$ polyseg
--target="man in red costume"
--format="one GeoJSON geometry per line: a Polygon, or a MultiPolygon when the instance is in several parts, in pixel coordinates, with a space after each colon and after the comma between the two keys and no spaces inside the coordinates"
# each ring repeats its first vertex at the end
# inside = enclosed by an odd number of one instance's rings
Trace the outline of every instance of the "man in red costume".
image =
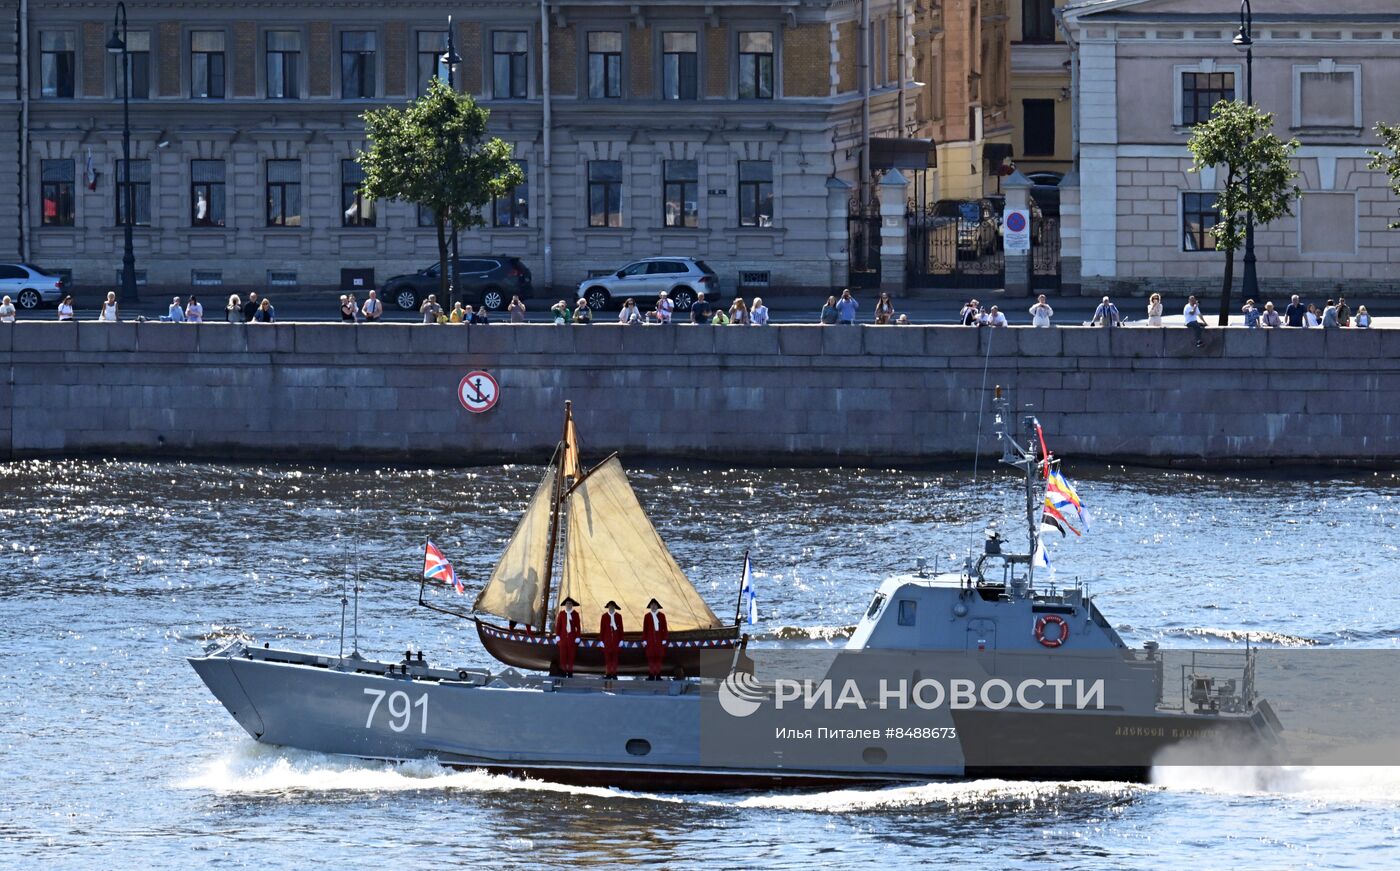
{"type": "Polygon", "coordinates": [[[620,646],[624,630],[622,616],[618,611],[617,602],[609,600],[605,606],[605,611],[601,617],[599,633],[602,645],[604,662],[605,678],[617,679],[620,646]]]}
{"type": "Polygon", "coordinates": [[[645,651],[648,663],[649,673],[648,680],[661,680],[661,670],[665,654],[668,632],[666,617],[662,611],[660,603],[654,598],[647,604],[648,612],[644,615],[643,634],[645,651]]]}
{"type": "Polygon", "coordinates": [[[579,604],[571,597],[566,597],[561,604],[562,608],[556,617],[555,632],[558,650],[560,672],[567,677],[572,677],[573,673],[577,644],[581,634],[581,622],[579,613],[573,609],[579,604]]]}

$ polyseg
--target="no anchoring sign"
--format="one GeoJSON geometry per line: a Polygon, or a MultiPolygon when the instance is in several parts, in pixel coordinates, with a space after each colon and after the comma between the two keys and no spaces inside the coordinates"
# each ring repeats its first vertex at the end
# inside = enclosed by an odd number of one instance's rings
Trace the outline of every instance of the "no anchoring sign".
{"type": "Polygon", "coordinates": [[[459,400],[466,410],[473,413],[483,413],[494,407],[499,396],[499,384],[492,375],[484,371],[477,370],[469,373],[461,380],[458,389],[459,400]]]}

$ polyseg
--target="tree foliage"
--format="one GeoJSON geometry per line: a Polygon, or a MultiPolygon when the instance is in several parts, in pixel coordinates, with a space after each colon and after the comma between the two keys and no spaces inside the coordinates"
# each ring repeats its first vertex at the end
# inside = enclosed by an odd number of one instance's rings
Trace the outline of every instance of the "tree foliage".
{"type": "Polygon", "coordinates": [[[1210,229],[1218,249],[1226,253],[1226,266],[1222,289],[1220,324],[1227,324],[1233,280],[1234,252],[1244,245],[1248,217],[1251,213],[1256,226],[1262,226],[1293,213],[1292,204],[1301,193],[1295,181],[1299,173],[1290,162],[1300,144],[1295,138],[1284,142],[1272,132],[1274,116],[1242,101],[1221,101],[1213,108],[1211,118],[1193,128],[1188,147],[1194,158],[1193,173],[1209,167],[1217,167],[1217,185],[1220,189],[1217,199],[1218,223],[1210,229]]]}
{"type": "Polygon", "coordinates": [[[483,207],[525,180],[512,158],[511,145],[486,133],[489,111],[478,106],[470,95],[460,94],[435,77],[425,94],[403,108],[387,107],[366,112],[363,117],[370,146],[355,156],[365,174],[359,193],[367,198],[408,201],[432,212],[438,233],[441,289],[445,296],[449,276],[446,227],[470,228],[484,225],[483,207]]]}
{"type": "MultiPolygon", "coordinates": [[[[1400,198],[1400,123],[1392,124],[1382,122],[1377,124],[1375,130],[1384,143],[1383,149],[1374,149],[1368,152],[1373,158],[1367,168],[1383,171],[1388,177],[1391,191],[1400,198]]],[[[1400,219],[1389,223],[1391,229],[1400,229],[1400,219]]]]}

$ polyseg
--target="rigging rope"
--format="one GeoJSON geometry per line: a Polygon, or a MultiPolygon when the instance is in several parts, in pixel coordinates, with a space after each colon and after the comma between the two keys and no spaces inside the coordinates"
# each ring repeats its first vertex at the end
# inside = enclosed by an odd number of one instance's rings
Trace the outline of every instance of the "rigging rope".
{"type": "MultiPolygon", "coordinates": [[[[977,433],[974,457],[974,466],[972,478],[974,489],[977,482],[980,463],[981,440],[983,436],[983,423],[985,416],[986,383],[989,364],[992,337],[994,330],[989,328],[985,334],[987,339],[981,383],[977,433]]],[[[972,537],[973,541],[969,543],[967,558],[969,565],[976,538],[975,532],[972,537]]]]}

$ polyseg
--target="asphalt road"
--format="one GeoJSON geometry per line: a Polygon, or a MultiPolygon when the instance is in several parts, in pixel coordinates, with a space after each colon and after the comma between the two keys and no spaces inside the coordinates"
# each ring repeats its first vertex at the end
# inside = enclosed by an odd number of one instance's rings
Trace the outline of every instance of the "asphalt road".
{"type": "MultiPolygon", "coordinates": [[[[1029,325],[1030,317],[1027,310],[1034,300],[1025,298],[1006,299],[1000,290],[978,291],[939,290],[918,298],[894,298],[897,313],[906,313],[913,324],[957,324],[959,310],[966,299],[974,296],[986,306],[999,305],[1012,325],[1029,325]]],[[[283,298],[270,294],[279,321],[314,322],[340,322],[338,293],[312,296],[304,294],[283,298]]],[[[825,296],[788,296],[778,295],[765,298],[773,323],[816,323],[825,296]]],[[[1098,298],[1046,296],[1055,313],[1054,322],[1065,326],[1087,323],[1098,303],[1098,298]]],[[[139,302],[121,307],[121,320],[130,320],[140,316],[153,320],[166,314],[170,299],[146,294],[139,302]]],[[[1351,305],[1366,304],[1373,318],[1384,318],[1376,326],[1400,327],[1400,298],[1368,304],[1363,300],[1350,300],[1351,305]]],[[[75,293],[78,320],[95,320],[101,296],[96,290],[88,294],[75,293]]],[[[528,322],[549,323],[548,308],[559,298],[537,297],[526,300],[528,322]]],[[[1145,300],[1133,298],[1117,302],[1122,316],[1130,323],[1144,319],[1145,300]]],[[[223,321],[225,294],[203,296],[206,321],[223,321]]],[[[873,321],[874,294],[858,294],[860,322],[873,321]]],[[[390,307],[383,320],[416,324],[422,317],[416,312],[402,312],[390,307]]],[[[19,320],[56,320],[56,309],[49,307],[19,313],[19,320]]],[[[1180,301],[1168,300],[1166,323],[1180,323],[1180,301]]],[[[615,308],[595,315],[596,324],[616,320],[615,308]]],[[[1212,300],[1202,302],[1211,324],[1216,323],[1212,300]]],[[[508,320],[503,311],[492,314],[492,321],[499,323],[508,320]]],[[[1231,324],[1243,323],[1237,309],[1231,317],[1231,324]]],[[[1277,306],[1288,303],[1286,296],[1274,301],[1277,306]]]]}

